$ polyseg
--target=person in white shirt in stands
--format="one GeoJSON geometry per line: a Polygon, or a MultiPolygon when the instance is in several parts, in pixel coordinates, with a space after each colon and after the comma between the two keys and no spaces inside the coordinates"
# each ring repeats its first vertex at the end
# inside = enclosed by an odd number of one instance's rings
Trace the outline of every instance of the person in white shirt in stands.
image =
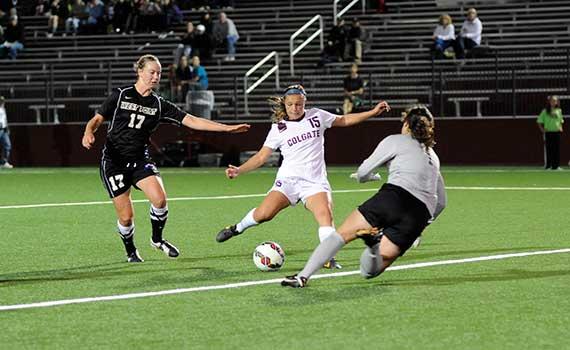
{"type": "Polygon", "coordinates": [[[5,106],[5,100],[3,96],[0,96],[0,146],[2,150],[2,153],[0,157],[0,168],[10,169],[14,167],[8,161],[10,155],[11,149],[11,145],[8,128],[7,121],[7,116],[5,106]]]}
{"type": "Polygon", "coordinates": [[[451,17],[447,14],[442,14],[439,18],[439,23],[436,27],[433,34],[432,38],[434,41],[433,51],[434,53],[434,57],[438,59],[445,58],[444,53],[447,48],[454,45],[455,37],[455,30],[451,17]]]}
{"type": "MultiPolygon", "coordinates": [[[[225,228],[218,233],[216,240],[221,243],[244,232],[248,228],[273,219],[282,210],[301,202],[313,215],[319,226],[318,233],[321,242],[335,231],[333,224],[331,188],[327,178],[326,164],[324,158],[324,135],[327,128],[352,126],[389,110],[389,105],[384,101],[380,102],[371,110],[359,113],[336,115],[317,108],[305,109],[306,93],[302,85],[292,85],[286,89],[283,96],[270,98],[273,108],[273,124],[261,149],[253,156],[239,167],[231,165],[226,169],[226,176],[231,179],[260,167],[266,162],[274,150],[280,149],[283,157],[283,161],[272,187],[263,201],[257,208],[251,209],[239,223],[225,228]]],[[[341,268],[332,256],[324,266],[330,268],[341,268]]]]}
{"type": "Polygon", "coordinates": [[[481,36],[483,27],[482,23],[477,16],[477,12],[475,8],[470,8],[467,12],[467,17],[462,26],[462,28],[458,38],[455,42],[454,48],[456,53],[456,57],[461,58],[465,58],[465,51],[473,49],[481,44],[481,36]]]}

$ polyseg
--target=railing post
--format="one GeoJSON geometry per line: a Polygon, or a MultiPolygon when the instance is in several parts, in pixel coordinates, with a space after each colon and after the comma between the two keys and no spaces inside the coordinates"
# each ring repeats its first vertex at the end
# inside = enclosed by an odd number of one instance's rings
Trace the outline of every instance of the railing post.
{"type": "Polygon", "coordinates": [[[499,67],[498,60],[498,51],[499,50],[495,49],[495,99],[498,100],[499,94],[499,78],[498,73],[499,72],[498,65],[499,67]]]}
{"type": "Polygon", "coordinates": [[[439,113],[440,111],[439,115],[440,117],[444,117],[444,103],[443,90],[444,82],[443,73],[443,69],[441,68],[440,67],[439,74],[439,113]]]}
{"type": "Polygon", "coordinates": [[[372,108],[373,106],[372,97],[373,99],[373,88],[372,77],[372,73],[370,70],[369,75],[369,84],[368,82],[369,90],[369,107],[372,108]]]}
{"type": "Polygon", "coordinates": [[[233,95],[234,101],[234,119],[238,120],[238,80],[237,75],[234,75],[234,97],[233,95]]]}
{"type": "Polygon", "coordinates": [[[320,47],[321,53],[324,49],[324,32],[325,30],[323,18],[324,17],[320,16],[319,19],[320,35],[320,47]]]}
{"type": "Polygon", "coordinates": [[[336,26],[337,24],[337,15],[338,11],[337,6],[339,0],[333,0],[333,25],[336,26]]]}
{"type": "MultiPolygon", "coordinates": [[[[51,87],[49,91],[50,91],[50,102],[53,106],[55,104],[54,102],[55,98],[54,79],[54,71],[53,62],[50,66],[49,74],[50,76],[50,85],[51,87]]],[[[59,123],[59,121],[57,117],[57,111],[54,107],[54,110],[52,111],[54,118],[54,123],[59,123]]],[[[49,122],[49,105],[47,110],[46,108],[46,121],[49,122]]]]}
{"type": "Polygon", "coordinates": [[[293,53],[294,41],[293,43],[294,39],[291,36],[289,45],[290,51],[290,63],[289,61],[290,69],[290,75],[293,76],[294,76],[294,57],[293,53]]]}
{"type": "Polygon", "coordinates": [[[566,66],[567,84],[567,93],[570,93],[570,47],[567,47],[566,50],[567,68],[566,66]]]}
{"type": "Polygon", "coordinates": [[[110,61],[108,61],[107,72],[107,96],[110,96],[112,88],[112,62],[110,61]]]}
{"type": "MultiPolygon", "coordinates": [[[[48,117],[49,105],[49,97],[50,95],[49,90],[50,86],[49,81],[49,77],[46,77],[45,82],[45,103],[46,119],[50,117],[48,117]]],[[[38,111],[37,114],[37,121],[36,119],[37,124],[40,124],[41,122],[41,111],[38,111]]]]}
{"type": "Polygon", "coordinates": [[[512,71],[512,115],[514,119],[516,116],[516,77],[517,79],[516,72],[516,67],[513,66],[512,71]]]}
{"type": "Polygon", "coordinates": [[[246,115],[250,115],[249,114],[248,98],[247,87],[248,83],[247,85],[248,75],[244,76],[243,92],[244,94],[244,112],[246,115]]]}
{"type": "Polygon", "coordinates": [[[431,63],[431,69],[432,67],[431,76],[431,87],[429,97],[429,103],[432,108],[433,108],[434,101],[435,87],[435,59],[432,54],[431,63]]]}

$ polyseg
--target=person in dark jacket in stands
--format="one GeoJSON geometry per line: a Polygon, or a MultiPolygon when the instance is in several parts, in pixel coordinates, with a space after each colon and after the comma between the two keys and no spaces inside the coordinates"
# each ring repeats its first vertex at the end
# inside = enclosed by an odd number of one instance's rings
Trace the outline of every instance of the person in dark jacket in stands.
{"type": "Polygon", "coordinates": [[[343,19],[339,19],[336,26],[332,27],[329,33],[329,40],[332,41],[336,49],[337,55],[339,61],[343,61],[346,55],[345,55],[347,36],[347,32],[345,26],[345,22],[343,19]]]}
{"type": "Polygon", "coordinates": [[[365,32],[358,19],[354,18],[352,22],[351,26],[348,32],[348,41],[350,50],[350,54],[356,64],[362,64],[362,45],[365,38],[365,32]]]}
{"type": "Polygon", "coordinates": [[[348,114],[352,112],[356,108],[360,107],[362,104],[362,100],[361,98],[364,93],[364,83],[362,79],[358,73],[358,64],[352,64],[350,74],[345,77],[343,82],[344,88],[344,93],[343,114],[348,114]]]}
{"type": "Polygon", "coordinates": [[[16,59],[18,52],[24,50],[24,29],[23,25],[19,22],[18,17],[14,15],[10,17],[10,21],[6,27],[4,34],[5,41],[0,45],[0,51],[8,51],[8,57],[11,59],[16,59]]]}

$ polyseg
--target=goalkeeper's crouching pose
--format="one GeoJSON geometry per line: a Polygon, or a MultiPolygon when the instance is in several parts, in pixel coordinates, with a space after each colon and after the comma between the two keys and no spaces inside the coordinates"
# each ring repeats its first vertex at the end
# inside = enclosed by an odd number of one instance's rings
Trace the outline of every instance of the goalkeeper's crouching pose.
{"type": "Polygon", "coordinates": [[[381,141],[370,157],[359,166],[356,178],[360,183],[376,179],[373,173],[377,167],[387,163],[389,172],[388,180],[377,193],[352,212],[339,228],[316,248],[302,271],[296,275],[286,277],[281,285],[299,288],[305,287],[310,277],[344,246],[357,238],[363,239],[367,247],[362,252],[360,265],[361,273],[366,279],[378,276],[400,256],[407,251],[429,223],[437,217],[445,207],[447,201],[443,179],[440,173],[440,162],[432,147],[435,143],[434,118],[424,105],[417,105],[405,112],[401,134],[392,135],[381,141]]]}

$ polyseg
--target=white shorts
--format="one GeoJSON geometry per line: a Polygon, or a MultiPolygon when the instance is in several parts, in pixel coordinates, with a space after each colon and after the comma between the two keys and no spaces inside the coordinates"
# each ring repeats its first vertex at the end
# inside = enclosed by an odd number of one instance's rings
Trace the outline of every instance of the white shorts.
{"type": "Polygon", "coordinates": [[[331,188],[329,182],[316,183],[300,178],[277,178],[275,181],[273,186],[269,192],[276,191],[283,193],[288,199],[291,205],[291,206],[295,206],[300,200],[305,206],[307,198],[318,193],[325,192],[327,195],[329,202],[332,203],[331,188]]]}

